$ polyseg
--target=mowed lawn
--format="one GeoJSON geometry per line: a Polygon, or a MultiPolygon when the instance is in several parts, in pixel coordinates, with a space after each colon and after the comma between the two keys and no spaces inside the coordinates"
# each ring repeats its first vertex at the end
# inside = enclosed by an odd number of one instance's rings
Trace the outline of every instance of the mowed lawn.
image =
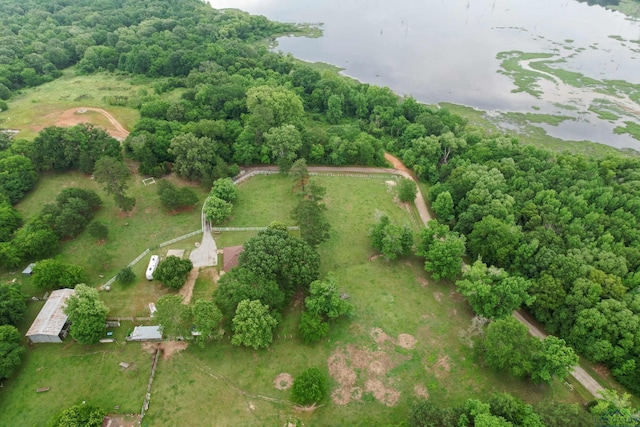
{"type": "MultiPolygon", "coordinates": [[[[421,260],[412,258],[389,262],[382,258],[370,259],[374,253],[367,236],[370,227],[384,212],[397,224],[411,224],[408,214],[393,201],[393,195],[384,179],[318,177],[327,190],[327,214],[332,226],[331,239],[320,246],[323,275],[330,271],[338,277],[340,290],[347,293],[355,308],[355,317],[333,323],[328,338],[313,346],[306,346],[297,339],[296,330],[302,307],[302,298],[296,298],[287,309],[272,346],[266,350],[257,351],[231,346],[228,333],[221,342],[211,343],[202,348],[193,345],[184,352],[160,362],[153,390],[153,403],[143,424],[150,426],[188,425],[193,426],[280,425],[298,421],[315,426],[374,425],[397,423],[406,419],[411,403],[419,395],[429,397],[442,404],[453,405],[461,403],[468,397],[485,398],[493,391],[508,391],[529,401],[548,399],[572,401],[576,397],[559,381],[551,387],[537,386],[486,370],[477,363],[474,353],[458,336],[470,326],[472,312],[450,283],[432,281],[423,271],[421,260]],[[277,389],[274,381],[279,374],[288,373],[294,377],[310,366],[318,366],[332,371],[331,388],[335,401],[331,397],[313,412],[296,411],[289,401],[291,391],[277,389]]],[[[248,212],[234,214],[240,223],[229,221],[230,226],[266,225],[275,218],[286,223],[287,215],[296,199],[291,193],[292,179],[280,176],[255,177],[240,187],[240,200],[247,205],[248,212]],[[269,201],[279,207],[275,212],[268,205],[269,201]]],[[[230,232],[221,234],[226,242],[237,244],[230,232]]]]}

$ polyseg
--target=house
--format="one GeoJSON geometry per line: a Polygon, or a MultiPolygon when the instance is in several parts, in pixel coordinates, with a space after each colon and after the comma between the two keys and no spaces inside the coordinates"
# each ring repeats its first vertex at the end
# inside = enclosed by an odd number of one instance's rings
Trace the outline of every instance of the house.
{"type": "Polygon", "coordinates": [[[67,322],[68,316],[63,312],[68,298],[75,294],[75,289],[60,289],[52,292],[29,329],[26,335],[32,343],[61,343],[66,334],[65,326],[67,322]]]}

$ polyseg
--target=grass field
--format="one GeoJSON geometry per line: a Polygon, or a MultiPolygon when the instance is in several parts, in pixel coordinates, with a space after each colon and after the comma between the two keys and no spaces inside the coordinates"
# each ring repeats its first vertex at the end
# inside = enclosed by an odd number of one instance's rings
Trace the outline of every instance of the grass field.
{"type": "MultiPolygon", "coordinates": [[[[383,212],[398,224],[411,224],[409,214],[394,202],[392,192],[384,179],[317,177],[326,190],[327,215],[332,227],[330,240],[320,246],[322,276],[331,270],[337,276],[340,290],[348,293],[356,311],[352,319],[343,319],[332,325],[329,337],[313,347],[302,344],[295,335],[302,306],[299,296],[288,306],[271,348],[259,352],[230,345],[228,333],[223,339],[200,348],[194,345],[168,359],[160,360],[153,387],[150,407],[143,426],[197,426],[278,425],[298,421],[314,426],[395,424],[405,419],[413,398],[427,395],[437,403],[456,405],[471,397],[484,399],[494,391],[508,391],[531,402],[548,399],[579,402],[581,396],[557,381],[551,387],[534,385],[483,369],[474,352],[459,337],[470,325],[472,311],[450,283],[431,280],[416,257],[389,262],[382,258],[370,259],[374,253],[367,236],[369,228],[383,212]],[[298,411],[289,403],[289,391],[275,388],[276,375],[287,372],[294,377],[312,365],[332,371],[331,389],[334,395],[313,412],[298,411]]],[[[41,345],[32,347],[19,373],[0,390],[0,425],[15,425],[21,414],[29,414],[29,425],[42,425],[58,410],[84,400],[120,414],[140,411],[152,358],[139,344],[105,344],[87,347],[68,342],[62,345],[41,345]],[[35,394],[35,387],[52,387],[47,394],[35,394]],[[117,365],[122,361],[133,364],[134,369],[124,370],[117,365]]],[[[127,240],[113,249],[112,273],[152,243],[175,237],[197,228],[199,212],[172,216],[161,211],[150,188],[132,185],[141,208],[129,218],[120,218],[114,208],[105,206],[102,219],[121,225],[109,240],[127,240]],[[152,242],[148,234],[154,229],[156,234],[152,242]]],[[[236,208],[228,226],[266,225],[275,219],[289,223],[288,214],[295,201],[290,178],[274,175],[254,178],[241,186],[238,205],[243,206],[242,213],[236,208]]],[[[141,278],[147,257],[134,268],[140,279],[136,285],[100,294],[114,312],[127,317],[134,310],[146,315],[146,304],[166,291],[141,278]]],[[[194,298],[210,298],[215,286],[208,271],[202,271],[194,290],[194,298]]],[[[46,182],[20,206],[24,213],[33,211],[55,185],[46,182]]],[[[77,242],[67,242],[62,258],[72,259],[69,250],[90,264],[95,246],[79,247],[77,242]]],[[[255,233],[225,233],[216,236],[219,247],[241,243],[255,233]]],[[[22,329],[26,329],[42,303],[32,303],[22,329]]],[[[169,246],[191,249],[197,237],[169,246]]],[[[129,323],[116,330],[119,342],[133,325],[129,323]]],[[[81,181],[81,175],[66,174],[68,181],[81,181]]],[[[94,183],[87,179],[81,182],[89,186],[94,183]]],[[[64,185],[60,176],[57,185],[64,185]]]]}
{"type": "MultiPolygon", "coordinates": [[[[24,90],[9,103],[9,110],[4,112],[0,113],[0,122],[3,128],[21,130],[15,137],[31,139],[44,127],[54,125],[61,113],[69,109],[79,107],[85,107],[106,108],[126,129],[131,130],[139,118],[139,111],[133,108],[120,106],[110,106],[105,97],[114,96],[126,97],[132,102],[139,98],[139,89],[150,90],[150,83],[143,79],[133,80],[129,77],[106,73],[100,73],[89,76],[76,76],[73,69],[66,69],[62,77],[53,82],[42,85],[38,87],[24,90]]],[[[86,112],[87,121],[99,125],[107,125],[106,119],[101,114],[86,112]]]]}

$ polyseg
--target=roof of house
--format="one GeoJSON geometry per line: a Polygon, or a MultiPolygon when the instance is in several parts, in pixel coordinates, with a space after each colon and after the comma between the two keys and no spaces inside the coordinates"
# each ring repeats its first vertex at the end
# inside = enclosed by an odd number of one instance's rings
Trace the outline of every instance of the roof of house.
{"type": "Polygon", "coordinates": [[[224,247],[223,252],[224,260],[223,271],[228,272],[234,267],[238,265],[239,254],[243,252],[243,247],[241,244],[240,246],[224,247]]]}
{"type": "Polygon", "coordinates": [[[136,326],[128,339],[135,341],[158,340],[162,340],[162,334],[159,326],[136,326]]]}
{"type": "Polygon", "coordinates": [[[63,311],[66,305],[66,300],[75,293],[75,289],[60,289],[52,292],[31,326],[27,332],[26,336],[39,335],[58,335],[63,328],[66,322],[68,317],[63,311]]]}

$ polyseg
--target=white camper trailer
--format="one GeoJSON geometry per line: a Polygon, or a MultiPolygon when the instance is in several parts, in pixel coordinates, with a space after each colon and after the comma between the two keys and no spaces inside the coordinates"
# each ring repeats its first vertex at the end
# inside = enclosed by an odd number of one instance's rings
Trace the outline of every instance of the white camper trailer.
{"type": "Polygon", "coordinates": [[[152,255],[147,268],[146,273],[146,278],[149,280],[153,280],[153,274],[159,263],[159,256],[157,255],[152,255]]]}

